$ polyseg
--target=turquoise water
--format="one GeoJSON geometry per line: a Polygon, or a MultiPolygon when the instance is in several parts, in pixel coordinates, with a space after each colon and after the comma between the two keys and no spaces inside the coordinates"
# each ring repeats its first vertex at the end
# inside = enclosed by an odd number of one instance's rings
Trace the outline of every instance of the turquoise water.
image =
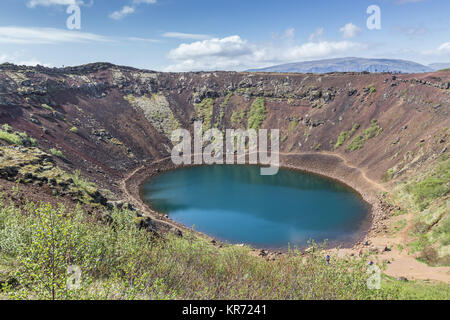
{"type": "Polygon", "coordinates": [[[233,243],[247,243],[257,247],[278,248],[286,248],[288,244],[292,246],[304,247],[310,239],[320,243],[327,239],[329,243],[346,243],[355,240],[367,226],[369,209],[367,204],[351,189],[333,180],[303,172],[281,169],[276,176],[260,176],[260,167],[239,165],[214,165],[186,168],[167,172],[153,178],[144,184],[142,190],[142,197],[151,207],[160,212],[167,213],[171,219],[222,240],[233,243]]]}

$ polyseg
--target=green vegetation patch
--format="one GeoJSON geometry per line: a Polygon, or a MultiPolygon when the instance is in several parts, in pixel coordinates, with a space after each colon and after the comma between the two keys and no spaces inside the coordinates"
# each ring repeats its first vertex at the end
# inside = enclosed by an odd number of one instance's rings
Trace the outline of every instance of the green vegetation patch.
{"type": "Polygon", "coordinates": [[[41,107],[44,109],[51,111],[55,111],[56,110],[47,104],[41,104],[41,107]]]}
{"type": "Polygon", "coordinates": [[[63,159],[65,158],[64,154],[59,150],[55,148],[51,148],[49,151],[51,154],[60,158],[63,159]]]}
{"type": "Polygon", "coordinates": [[[421,211],[428,207],[431,201],[442,197],[448,194],[450,190],[449,182],[450,180],[450,159],[443,158],[436,168],[424,179],[420,181],[411,183],[408,185],[406,190],[410,192],[413,196],[415,203],[421,211]]]}
{"type": "Polygon", "coordinates": [[[170,107],[169,103],[167,99],[163,94],[158,93],[156,94],[152,94],[151,99],[144,95],[139,97],[131,95],[132,94],[123,97],[127,101],[135,108],[142,110],[146,118],[155,129],[159,132],[163,134],[170,139],[172,131],[180,127],[180,123],[176,118],[170,107]]]}
{"type": "Polygon", "coordinates": [[[242,125],[243,122],[247,116],[247,111],[248,110],[244,109],[240,111],[233,111],[232,115],[231,116],[231,121],[234,127],[235,126],[242,125]]]}
{"type": "Polygon", "coordinates": [[[248,128],[251,129],[259,130],[259,129],[266,118],[267,111],[265,107],[265,102],[263,98],[258,96],[252,104],[250,108],[248,120],[248,128]]]}
{"type": "Polygon", "coordinates": [[[6,124],[3,124],[0,130],[0,139],[5,141],[9,144],[16,145],[31,147],[36,145],[36,139],[30,137],[24,132],[20,132],[14,131],[10,125],[6,124]]]}
{"type": "Polygon", "coordinates": [[[219,127],[222,122],[223,118],[225,114],[225,111],[229,103],[229,101],[233,94],[233,92],[229,91],[225,97],[224,101],[220,104],[219,115],[216,120],[215,124],[215,128],[219,128],[219,127]]]}
{"type": "Polygon", "coordinates": [[[100,196],[98,189],[95,184],[91,183],[82,177],[78,169],[72,174],[66,172],[57,166],[51,156],[37,148],[18,148],[0,147],[0,176],[9,180],[24,183],[31,183],[48,184],[55,192],[63,190],[83,203],[88,203],[97,204],[100,196]]]}
{"type": "Polygon", "coordinates": [[[78,128],[74,126],[75,127],[70,128],[69,131],[75,134],[77,134],[79,132],[78,128]]]}
{"type": "Polygon", "coordinates": [[[347,151],[353,151],[358,150],[363,148],[365,144],[368,140],[378,136],[383,130],[379,125],[377,121],[376,120],[372,120],[370,126],[366,129],[351,142],[346,148],[347,151]]]}
{"type": "Polygon", "coordinates": [[[358,124],[354,124],[350,130],[341,132],[337,139],[337,141],[335,145],[334,146],[335,149],[339,148],[342,145],[359,129],[360,125],[358,124]]]}
{"type": "MultiPolygon", "coordinates": [[[[161,238],[146,230],[135,227],[144,219],[127,210],[114,210],[108,214],[108,223],[97,221],[88,215],[79,207],[70,211],[62,207],[29,203],[23,208],[6,205],[0,198],[0,271],[6,279],[3,283],[3,295],[11,299],[115,299],[119,300],[150,299],[234,299],[252,300],[257,299],[391,299],[408,297],[413,293],[398,287],[403,285],[399,282],[382,283],[382,290],[372,290],[367,287],[367,257],[360,258],[347,256],[341,258],[336,254],[331,254],[331,265],[324,262],[324,252],[317,247],[304,254],[294,249],[272,261],[251,255],[250,248],[226,244],[221,248],[217,248],[207,241],[186,233],[182,238],[169,234],[161,238]],[[75,278],[68,270],[70,266],[78,266],[82,276],[75,278]]],[[[448,290],[436,291],[433,297],[442,298],[448,290]]]]}
{"type": "Polygon", "coordinates": [[[199,103],[194,105],[196,112],[198,116],[203,122],[203,130],[205,131],[211,128],[211,125],[213,113],[214,99],[212,98],[205,98],[199,103]]]}

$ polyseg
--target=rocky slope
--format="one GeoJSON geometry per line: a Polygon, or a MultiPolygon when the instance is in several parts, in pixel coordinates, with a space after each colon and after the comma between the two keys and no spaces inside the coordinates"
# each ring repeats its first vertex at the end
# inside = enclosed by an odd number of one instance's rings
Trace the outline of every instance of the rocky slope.
{"type": "MultiPolygon", "coordinates": [[[[9,124],[0,130],[0,145],[17,144],[27,148],[34,147],[44,151],[60,169],[69,173],[78,170],[101,190],[101,195],[87,192],[85,198],[92,203],[104,202],[101,197],[121,201],[125,196],[120,183],[135,170],[169,156],[171,148],[170,133],[175,128],[191,128],[195,120],[204,120],[206,128],[226,129],[252,126],[257,128],[280,129],[281,154],[332,154],[345,159],[351,166],[361,169],[368,178],[386,190],[383,198],[389,215],[413,214],[413,220],[408,229],[414,240],[411,249],[416,248],[431,263],[448,264],[450,246],[448,205],[449,177],[448,153],[450,130],[450,71],[402,75],[359,73],[336,73],[323,75],[219,72],[197,73],[161,73],[117,66],[105,63],[96,63],[83,66],[58,69],[39,67],[22,67],[9,64],[0,65],[0,124],[9,124]]],[[[1,153],[2,172],[7,172],[11,166],[5,165],[7,151],[1,153]]],[[[18,175],[17,179],[27,180],[26,174],[18,175]]],[[[38,181],[45,184],[49,181],[42,178],[38,181]]]]}

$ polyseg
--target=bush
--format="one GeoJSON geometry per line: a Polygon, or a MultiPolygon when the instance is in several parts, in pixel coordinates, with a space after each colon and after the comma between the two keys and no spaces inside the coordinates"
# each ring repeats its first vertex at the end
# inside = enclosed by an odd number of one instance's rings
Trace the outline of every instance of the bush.
{"type": "Polygon", "coordinates": [[[75,127],[70,128],[69,131],[75,134],[79,133],[78,132],[78,128],[74,126],[75,127]]]}
{"type": "Polygon", "coordinates": [[[171,235],[157,239],[149,231],[137,229],[133,212],[116,210],[110,213],[110,224],[95,222],[78,208],[73,212],[45,205],[37,207],[30,205],[25,210],[7,209],[0,207],[0,229],[2,233],[1,254],[7,249],[2,243],[19,243],[18,248],[9,251],[18,262],[18,271],[13,274],[19,282],[19,286],[5,288],[10,298],[67,299],[361,299],[391,298],[389,290],[369,290],[366,285],[366,259],[332,256],[332,265],[325,264],[322,250],[313,250],[306,255],[294,250],[272,262],[250,255],[249,248],[226,245],[220,249],[205,240],[188,233],[181,238],[171,235]],[[79,266],[82,271],[78,287],[68,287],[67,283],[72,279],[66,270],[73,265],[79,266]]]}
{"type": "Polygon", "coordinates": [[[51,154],[62,159],[65,159],[65,157],[63,153],[61,151],[54,148],[52,148],[49,150],[51,154]]]}

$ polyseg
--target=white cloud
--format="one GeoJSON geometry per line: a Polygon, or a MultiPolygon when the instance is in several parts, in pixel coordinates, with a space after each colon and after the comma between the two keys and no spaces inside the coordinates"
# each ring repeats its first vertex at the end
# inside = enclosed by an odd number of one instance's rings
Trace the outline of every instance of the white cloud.
{"type": "Polygon", "coordinates": [[[211,36],[204,34],[195,34],[176,32],[165,32],[167,33],[163,33],[162,36],[168,38],[182,39],[201,40],[209,39],[212,37],[211,36]]]}
{"type": "Polygon", "coordinates": [[[317,29],[308,37],[308,41],[311,42],[315,41],[319,38],[324,34],[324,28],[321,27],[317,29]]]}
{"type": "Polygon", "coordinates": [[[135,13],[136,11],[136,7],[141,4],[154,4],[158,1],[156,0],[133,0],[130,5],[126,5],[121,8],[120,10],[115,11],[109,15],[110,18],[116,20],[120,20],[131,14],[135,13]]]}
{"type": "Polygon", "coordinates": [[[450,53],[450,42],[445,42],[447,43],[444,43],[438,47],[438,52],[441,53],[445,53],[443,54],[450,53]]]}
{"type": "Polygon", "coordinates": [[[0,43],[7,44],[51,44],[56,43],[79,42],[103,42],[110,41],[108,38],[94,34],[75,31],[71,31],[63,29],[49,28],[34,28],[22,27],[8,26],[6,27],[0,27],[0,43]]]}
{"type": "Polygon", "coordinates": [[[79,0],[29,0],[27,4],[28,7],[33,8],[39,6],[44,6],[46,7],[54,5],[68,5],[79,4],[77,5],[83,4],[83,1],[79,0]]]}
{"type": "Polygon", "coordinates": [[[216,70],[242,70],[257,67],[269,66],[275,64],[285,63],[309,59],[329,57],[355,52],[367,48],[363,44],[347,41],[332,42],[328,41],[312,42],[308,42],[303,44],[279,43],[253,44],[243,39],[237,35],[221,38],[214,38],[206,40],[182,44],[169,52],[168,57],[174,63],[166,68],[167,71],[216,70]]]}
{"type": "Polygon", "coordinates": [[[130,37],[126,39],[129,39],[127,40],[141,42],[158,43],[162,41],[155,39],[144,38],[136,37],[130,37]]]}
{"type": "Polygon", "coordinates": [[[125,6],[121,8],[123,9],[114,12],[109,15],[110,18],[116,20],[120,20],[127,16],[127,15],[131,14],[135,12],[135,7],[125,6]]]}
{"type": "Polygon", "coordinates": [[[133,0],[133,3],[136,4],[154,4],[158,1],[156,0],[133,0]]]}
{"type": "Polygon", "coordinates": [[[177,48],[170,51],[169,58],[175,60],[181,60],[195,58],[199,58],[205,56],[222,56],[227,57],[242,56],[251,52],[245,40],[243,40],[238,36],[230,36],[222,39],[216,38],[208,40],[200,41],[189,44],[182,44],[177,48]]]}
{"type": "Polygon", "coordinates": [[[346,25],[339,29],[342,34],[344,38],[349,39],[347,38],[352,38],[356,36],[363,31],[363,30],[352,23],[347,23],[346,25]]]}

